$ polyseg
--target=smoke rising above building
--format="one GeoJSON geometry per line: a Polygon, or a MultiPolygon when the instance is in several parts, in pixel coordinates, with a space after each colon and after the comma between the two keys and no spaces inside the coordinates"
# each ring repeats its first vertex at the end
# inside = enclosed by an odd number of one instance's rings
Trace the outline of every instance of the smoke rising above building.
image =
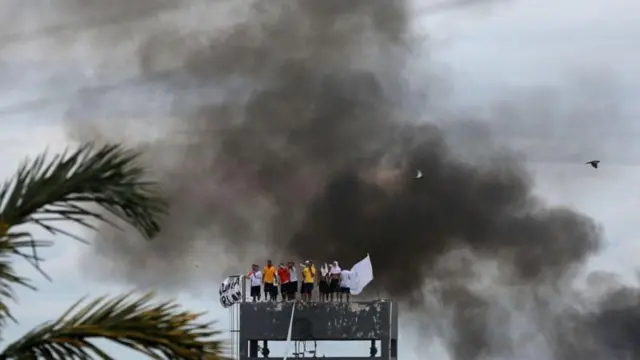
{"type": "MultiPolygon", "coordinates": [[[[564,331],[550,347],[550,359],[574,359],[577,354],[603,359],[636,353],[627,335],[634,329],[625,315],[630,307],[613,310],[597,306],[592,312],[574,311],[566,299],[582,298],[580,294],[566,295],[575,274],[602,245],[602,231],[594,220],[572,209],[550,206],[534,195],[531,177],[516,157],[506,151],[492,152],[492,143],[482,143],[488,149],[485,161],[471,161],[457,156],[456,147],[465,145],[451,141],[428,108],[416,112],[414,90],[408,84],[414,75],[416,55],[425,44],[413,31],[413,7],[408,1],[368,0],[303,0],[260,2],[245,7],[235,24],[210,32],[158,30],[146,37],[139,48],[140,83],[171,90],[174,99],[166,136],[140,144],[147,163],[161,182],[173,208],[160,237],[143,244],[134,233],[102,228],[92,251],[114,270],[108,276],[137,285],[179,289],[192,285],[194,253],[207,254],[214,269],[257,258],[311,259],[349,264],[370,253],[376,274],[375,289],[403,302],[426,324],[436,308],[424,305],[427,295],[441,300],[440,313],[449,312],[454,334],[447,339],[452,356],[458,360],[482,359],[519,353],[507,341],[512,334],[496,329],[496,318],[507,323],[518,309],[502,307],[493,293],[474,287],[479,263],[492,262],[495,275],[489,287],[508,292],[529,306],[527,316],[539,322],[534,328],[549,333],[564,331]],[[585,336],[568,337],[574,323],[585,336]],[[168,57],[175,66],[166,69],[157,62],[168,57]],[[423,179],[414,179],[415,168],[423,171],[423,179]]],[[[70,113],[69,131],[80,140],[117,138],[77,122],[89,112],[70,113]]],[[[114,41],[113,37],[104,37],[103,46],[114,41]]],[[[464,123],[455,131],[465,131],[464,123]]]]}

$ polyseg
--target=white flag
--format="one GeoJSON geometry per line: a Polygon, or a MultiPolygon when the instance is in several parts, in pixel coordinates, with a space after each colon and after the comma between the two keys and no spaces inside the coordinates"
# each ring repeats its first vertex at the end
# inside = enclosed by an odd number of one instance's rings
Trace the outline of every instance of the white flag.
{"type": "Polygon", "coordinates": [[[365,258],[359,262],[355,264],[351,270],[350,279],[350,291],[352,295],[356,295],[360,294],[369,283],[374,279],[372,265],[369,255],[368,253],[365,258]]]}

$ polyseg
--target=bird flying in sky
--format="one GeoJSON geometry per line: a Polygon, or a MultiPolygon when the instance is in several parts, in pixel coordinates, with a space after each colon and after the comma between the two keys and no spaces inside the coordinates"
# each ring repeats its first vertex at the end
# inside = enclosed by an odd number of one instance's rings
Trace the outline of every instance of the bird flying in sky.
{"type": "Polygon", "coordinates": [[[597,169],[600,162],[599,160],[593,160],[585,163],[588,164],[592,166],[592,167],[597,169]]]}

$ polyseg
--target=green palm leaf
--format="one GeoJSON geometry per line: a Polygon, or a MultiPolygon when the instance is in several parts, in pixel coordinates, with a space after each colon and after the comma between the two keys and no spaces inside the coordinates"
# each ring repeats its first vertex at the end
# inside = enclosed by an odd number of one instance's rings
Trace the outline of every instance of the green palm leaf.
{"type": "Polygon", "coordinates": [[[45,153],[20,166],[15,176],[0,189],[0,228],[6,232],[8,228],[27,223],[35,224],[52,233],[66,233],[53,223],[60,221],[70,221],[91,228],[87,220],[91,218],[106,221],[102,215],[88,209],[89,205],[97,205],[140,230],[147,237],[153,237],[160,229],[158,217],[166,212],[166,202],[153,187],[153,183],[144,181],[145,169],[135,163],[140,153],[124,149],[119,145],[110,144],[97,148],[92,144],[88,144],[71,153],[65,152],[48,161],[45,153]]]}
{"type": "Polygon", "coordinates": [[[172,302],[166,302],[154,305],[150,303],[154,295],[150,293],[133,301],[130,295],[120,296],[109,300],[104,297],[95,300],[82,307],[77,303],[57,320],[40,326],[27,334],[21,339],[9,345],[0,355],[0,360],[11,359],[90,359],[94,356],[101,359],[115,359],[96,347],[90,340],[100,338],[109,340],[156,359],[221,360],[224,349],[221,341],[215,339],[220,332],[210,330],[212,323],[199,323],[200,314],[180,310],[179,306],[172,302]]]}
{"type": "MultiPolygon", "coordinates": [[[[31,229],[20,226],[32,224],[52,234],[63,234],[84,240],[58,227],[63,222],[71,222],[87,228],[93,228],[92,221],[111,222],[103,215],[90,209],[97,206],[124,222],[136,228],[147,238],[153,237],[160,229],[160,220],[167,208],[165,200],[155,189],[153,183],[144,180],[145,170],[136,164],[139,153],[126,150],[117,145],[108,145],[98,148],[90,144],[70,153],[66,152],[47,161],[46,153],[21,165],[14,177],[0,188],[0,300],[0,325],[4,325],[7,318],[12,318],[5,301],[14,297],[12,286],[17,284],[30,287],[27,279],[16,274],[12,266],[12,256],[20,256],[30,261],[39,269],[39,257],[36,250],[40,247],[53,245],[51,241],[34,239],[31,229]]],[[[78,302],[57,320],[43,324],[8,346],[0,354],[0,359],[114,359],[93,343],[94,339],[107,339],[155,359],[188,359],[222,360],[222,343],[214,338],[220,333],[211,330],[213,324],[200,321],[201,314],[180,310],[175,302],[152,304],[153,294],[147,295],[136,299],[128,295],[109,299],[102,297],[83,306],[78,302]]]]}
{"type": "Polygon", "coordinates": [[[50,158],[46,152],[21,165],[14,176],[0,187],[0,325],[4,324],[7,318],[12,318],[5,299],[13,299],[12,285],[29,286],[28,279],[16,275],[8,258],[14,254],[31,261],[39,271],[37,248],[52,245],[51,241],[39,240],[32,237],[32,232],[21,226],[30,224],[41,228],[53,235],[62,234],[84,241],[81,237],[68,233],[59,226],[64,222],[78,223],[82,227],[93,229],[92,221],[111,222],[103,215],[91,209],[97,206],[139,230],[147,238],[154,236],[160,229],[160,218],[166,213],[167,207],[165,200],[155,188],[153,183],[144,180],[145,169],[136,163],[140,154],[117,145],[109,144],[99,147],[92,144],[87,144],[72,152],[68,151],[50,158]]]}

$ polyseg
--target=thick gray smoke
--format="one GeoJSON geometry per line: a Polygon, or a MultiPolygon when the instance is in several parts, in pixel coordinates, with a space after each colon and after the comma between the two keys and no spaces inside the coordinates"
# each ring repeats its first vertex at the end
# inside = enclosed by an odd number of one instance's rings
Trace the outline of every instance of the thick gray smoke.
{"type": "MultiPolygon", "coordinates": [[[[161,180],[173,207],[162,234],[151,243],[141,243],[134,234],[102,229],[94,250],[113,266],[108,273],[132,283],[179,289],[191,283],[193,258],[201,254],[216,268],[257,258],[335,260],[348,265],[370,253],[376,267],[375,289],[406,303],[420,319],[426,334],[435,311],[424,291],[440,300],[439,313],[449,313],[453,334],[447,337],[452,357],[461,360],[519,356],[509,326],[497,327],[498,322],[516,322],[509,313],[527,313],[527,327],[559,340],[545,342],[550,358],[564,359],[591,358],[637,358],[630,333],[635,329],[636,312],[595,306],[591,316],[571,309],[567,302],[583,297],[566,289],[585,260],[599,249],[602,234],[593,220],[573,210],[548,206],[533,195],[530,175],[512,155],[488,151],[483,159],[464,160],[456,155],[456,142],[447,142],[442,130],[435,125],[427,106],[415,111],[414,67],[424,40],[412,32],[412,7],[404,0],[300,0],[259,2],[241,13],[242,21],[212,33],[157,31],[143,41],[139,51],[140,84],[157,89],[168,89],[174,97],[168,124],[168,135],[143,144],[147,162],[161,180]],[[478,271],[495,275],[483,290],[477,287],[478,271]],[[413,179],[415,168],[425,173],[423,179],[413,179]],[[157,59],[171,59],[169,68],[157,59]],[[510,305],[499,303],[511,295],[510,305]]],[[[85,141],[101,135],[77,121],[89,112],[71,112],[70,133],[85,141]]],[[[144,1],[131,1],[122,6],[149,10],[144,1]]]]}

